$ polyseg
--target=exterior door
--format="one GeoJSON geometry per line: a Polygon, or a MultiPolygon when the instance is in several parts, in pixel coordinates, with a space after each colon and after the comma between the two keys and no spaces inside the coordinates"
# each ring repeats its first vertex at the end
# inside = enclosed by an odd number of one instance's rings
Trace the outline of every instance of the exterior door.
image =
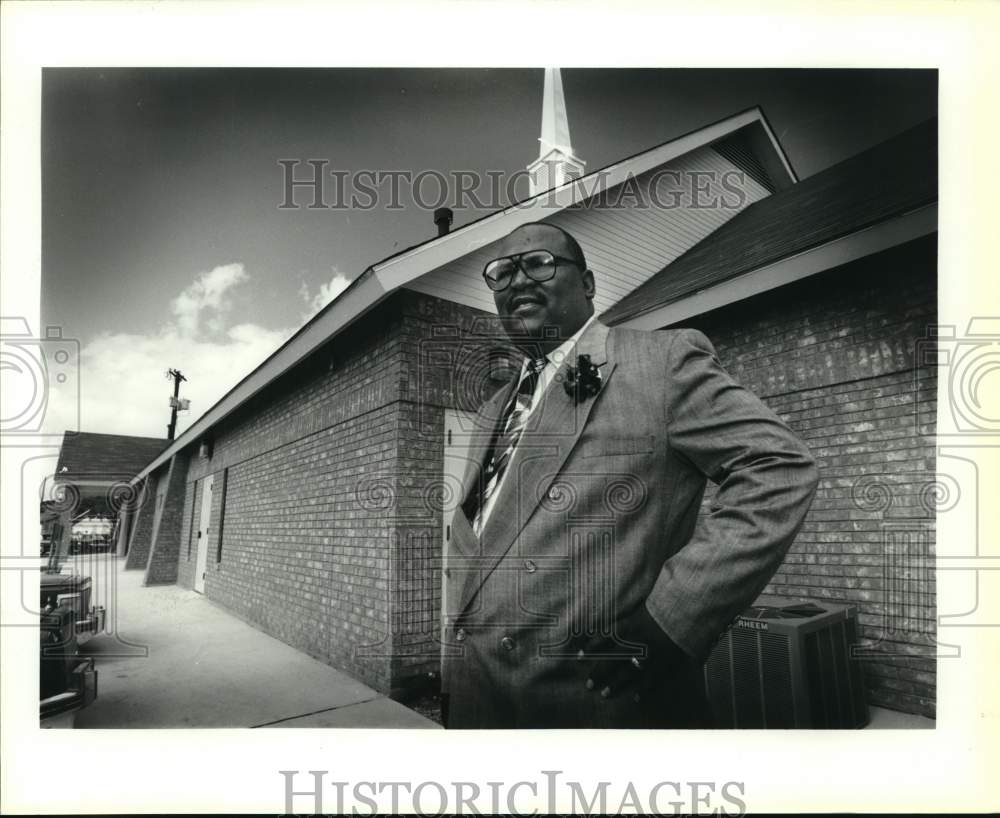
{"type": "Polygon", "coordinates": [[[213,475],[209,475],[203,479],[200,519],[197,537],[197,552],[194,583],[194,590],[200,593],[204,593],[205,583],[205,575],[207,562],[209,525],[211,517],[213,475]]]}
{"type": "MultiPolygon", "coordinates": [[[[447,611],[447,583],[444,576],[447,565],[452,525],[452,519],[462,500],[458,495],[468,460],[467,453],[472,437],[471,432],[476,413],[450,409],[444,409],[444,428],[443,479],[445,487],[445,501],[442,517],[442,612],[447,611]]],[[[445,623],[442,615],[442,643],[445,623]]]]}

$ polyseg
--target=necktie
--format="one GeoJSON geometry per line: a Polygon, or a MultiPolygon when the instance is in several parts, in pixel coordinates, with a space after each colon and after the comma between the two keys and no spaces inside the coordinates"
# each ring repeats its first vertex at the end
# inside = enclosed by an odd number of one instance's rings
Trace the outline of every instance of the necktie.
{"type": "Polygon", "coordinates": [[[469,500],[478,499],[475,505],[467,504],[466,513],[473,522],[473,531],[478,536],[481,530],[483,510],[489,499],[496,490],[523,431],[532,406],[532,401],[540,373],[547,363],[547,358],[530,359],[512,398],[505,409],[505,417],[502,427],[487,457],[481,483],[483,486],[481,494],[474,491],[469,500]]]}

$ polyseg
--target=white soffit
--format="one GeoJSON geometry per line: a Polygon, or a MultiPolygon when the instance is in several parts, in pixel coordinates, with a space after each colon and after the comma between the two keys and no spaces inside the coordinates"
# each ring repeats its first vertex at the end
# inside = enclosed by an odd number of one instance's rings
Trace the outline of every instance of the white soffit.
{"type": "MultiPolygon", "coordinates": [[[[709,147],[703,146],[634,177],[638,197],[622,197],[622,204],[613,207],[591,201],[544,215],[544,220],[566,229],[580,242],[596,283],[595,310],[600,315],[749,205],[769,195],[768,190],[709,147]],[[696,194],[697,202],[715,200],[720,206],[691,207],[695,200],[688,189],[683,195],[674,185],[679,178],[686,189],[698,178],[705,187],[696,194]],[[728,190],[719,183],[725,177],[728,190]],[[707,175],[700,177],[693,174],[694,170],[707,175]],[[739,178],[739,193],[733,192],[739,178]]],[[[431,271],[404,286],[409,289],[491,313],[495,312],[493,297],[480,276],[485,263],[497,254],[497,242],[493,242],[431,271]]],[[[613,202],[619,193],[613,191],[608,198],[613,202]]]]}

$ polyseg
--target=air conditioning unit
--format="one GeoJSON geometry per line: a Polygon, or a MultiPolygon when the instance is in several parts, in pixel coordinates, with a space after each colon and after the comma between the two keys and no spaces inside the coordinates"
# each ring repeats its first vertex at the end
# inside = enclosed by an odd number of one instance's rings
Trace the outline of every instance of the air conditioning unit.
{"type": "Polygon", "coordinates": [[[861,660],[851,656],[851,646],[857,643],[856,606],[827,603],[795,603],[779,597],[761,596],[754,605],[736,619],[713,650],[705,666],[706,690],[718,728],[765,729],[801,728],[812,729],[861,728],[868,724],[869,716],[861,660]]]}

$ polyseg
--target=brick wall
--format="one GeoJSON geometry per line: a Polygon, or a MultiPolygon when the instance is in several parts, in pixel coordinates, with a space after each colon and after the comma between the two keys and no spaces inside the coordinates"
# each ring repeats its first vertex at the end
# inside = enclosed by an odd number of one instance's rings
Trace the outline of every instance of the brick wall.
{"type": "Polygon", "coordinates": [[[182,537],[182,521],[184,512],[188,463],[188,456],[186,452],[179,452],[171,458],[167,472],[161,483],[159,520],[155,527],[154,536],[147,563],[144,584],[150,585],[174,583],[177,579],[179,551],[182,537]]]}
{"type": "MultiPolygon", "coordinates": [[[[195,480],[190,480],[185,487],[185,497],[184,510],[181,527],[181,542],[179,554],[177,584],[187,588],[193,588],[198,544],[197,536],[201,510],[201,500],[202,482],[195,480]]],[[[189,477],[192,470],[189,464],[189,477]]]]}
{"type": "Polygon", "coordinates": [[[498,386],[505,374],[497,355],[506,351],[496,343],[501,329],[495,317],[449,302],[409,292],[401,298],[403,350],[400,379],[399,460],[400,479],[395,500],[396,529],[392,562],[396,569],[391,577],[395,609],[393,673],[400,689],[420,687],[422,682],[433,684],[440,667],[441,564],[444,508],[454,508],[456,485],[443,481],[444,413],[450,407],[474,412],[498,386]]]}
{"type": "Polygon", "coordinates": [[[935,481],[935,371],[918,365],[914,349],[936,317],[936,243],[929,237],[685,322],[704,331],[714,343],[723,364],[734,377],[757,394],[804,438],[818,461],[822,482],[804,528],[766,593],[856,604],[869,658],[864,665],[872,704],[933,716],[935,711],[935,662],[934,509],[930,499],[935,481]]]}
{"type": "Polygon", "coordinates": [[[132,570],[145,569],[153,539],[154,521],[156,514],[156,501],[158,485],[157,475],[150,475],[146,481],[145,488],[136,511],[130,534],[128,552],[126,560],[126,570],[132,570]]]}
{"type": "Polygon", "coordinates": [[[433,496],[441,481],[443,407],[455,400],[454,392],[441,379],[451,375],[419,367],[420,339],[443,323],[459,321],[468,328],[471,311],[414,293],[401,292],[280,380],[216,428],[211,460],[191,456],[180,526],[177,583],[193,588],[203,478],[214,474],[205,595],[263,630],[385,692],[401,697],[438,669],[437,633],[440,602],[441,511],[433,496]],[[221,532],[221,562],[216,560],[221,532]]]}
{"type": "MultiPolygon", "coordinates": [[[[263,630],[383,691],[391,687],[388,656],[362,656],[359,647],[380,644],[386,636],[389,616],[387,581],[391,520],[376,507],[366,506],[359,498],[367,488],[366,478],[396,472],[396,430],[398,423],[398,310],[389,304],[373,312],[361,327],[351,330],[288,375],[281,378],[216,429],[211,460],[192,457],[187,481],[198,485],[189,492],[185,522],[198,530],[204,476],[214,474],[205,589],[207,596],[263,630]]],[[[195,533],[189,555],[185,535],[177,581],[192,587],[198,546],[195,533]]]]}
{"type": "Polygon", "coordinates": [[[390,684],[387,662],[391,644],[386,643],[389,609],[388,578],[392,520],[382,513],[384,498],[394,492],[397,408],[394,402],[351,420],[229,467],[221,562],[215,564],[222,496],[222,476],[216,475],[206,583],[207,595],[284,641],[349,672],[381,690],[390,684]],[[360,656],[359,647],[382,645],[385,662],[374,652],[370,657],[360,656]]]}

